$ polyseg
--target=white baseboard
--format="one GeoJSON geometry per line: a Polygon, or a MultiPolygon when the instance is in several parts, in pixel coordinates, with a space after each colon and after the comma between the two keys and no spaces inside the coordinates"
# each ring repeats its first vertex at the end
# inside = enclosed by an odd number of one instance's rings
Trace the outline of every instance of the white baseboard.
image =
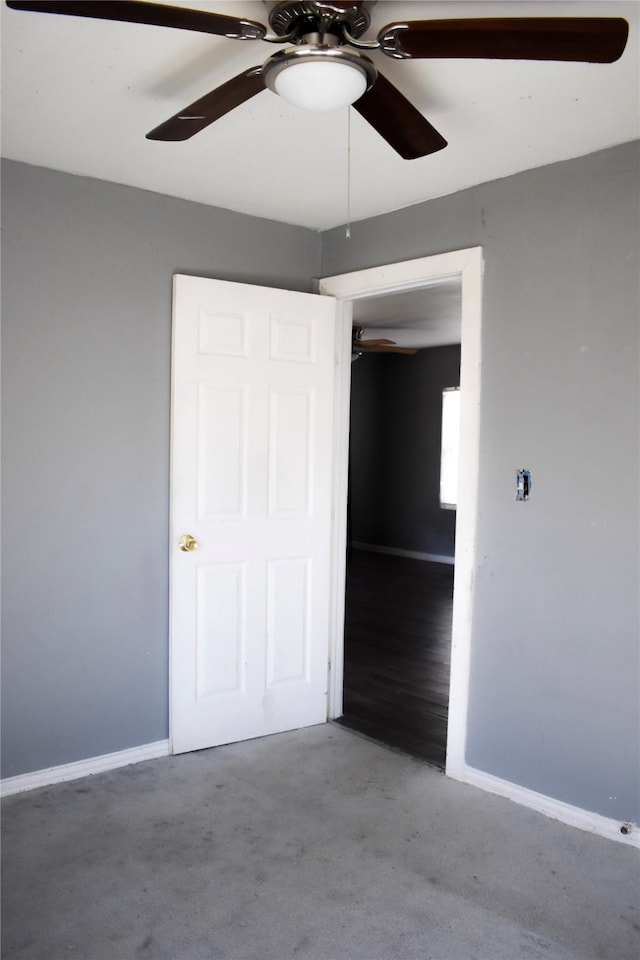
{"type": "Polygon", "coordinates": [[[0,781],[0,796],[5,796],[84,777],[143,761],[168,756],[170,751],[168,739],[116,752],[7,778],[0,781]]]}
{"type": "Polygon", "coordinates": [[[375,545],[352,541],[350,545],[353,549],[392,555],[425,561],[453,565],[456,559],[452,556],[427,553],[384,546],[375,545]]]}
{"type": "Polygon", "coordinates": [[[579,808],[466,765],[456,770],[447,769],[447,775],[457,780],[477,787],[510,800],[565,824],[631,846],[640,848],[640,830],[637,824],[628,824],[579,808]],[[632,831],[625,835],[620,832],[624,825],[632,831]]]}

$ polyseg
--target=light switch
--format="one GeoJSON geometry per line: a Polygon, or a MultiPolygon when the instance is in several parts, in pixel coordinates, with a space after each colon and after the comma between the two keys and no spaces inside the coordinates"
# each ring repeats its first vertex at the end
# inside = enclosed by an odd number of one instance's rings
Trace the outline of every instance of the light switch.
{"type": "Polygon", "coordinates": [[[516,501],[525,501],[529,499],[532,484],[531,473],[528,469],[521,469],[517,471],[516,478],[516,501]]]}

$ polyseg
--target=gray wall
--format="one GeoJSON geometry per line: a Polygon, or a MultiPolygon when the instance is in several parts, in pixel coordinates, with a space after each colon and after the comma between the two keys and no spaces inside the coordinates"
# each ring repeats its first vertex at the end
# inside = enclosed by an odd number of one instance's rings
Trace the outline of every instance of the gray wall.
{"type": "Polygon", "coordinates": [[[349,458],[349,540],[377,545],[380,534],[378,521],[382,508],[383,484],[379,481],[384,469],[384,447],[379,441],[381,431],[380,426],[384,411],[384,397],[380,385],[381,370],[383,356],[371,354],[351,363],[351,372],[349,458]]]}
{"type": "Polygon", "coordinates": [[[167,738],[168,491],[171,303],[172,273],[182,272],[307,291],[320,266],[320,234],[136,190],[5,161],[2,166],[3,474],[3,565],[2,776],[10,776],[167,738]]]}
{"type": "Polygon", "coordinates": [[[477,767],[586,809],[621,819],[640,820],[638,805],[638,443],[638,143],[522,174],[352,226],[350,242],[341,228],[323,235],[323,271],[317,234],[109,184],[3,163],[3,776],[8,776],[161,739],[167,736],[167,571],[170,312],[171,274],[179,271],[306,290],[311,278],[478,244],[485,250],[479,513],[467,761],[477,767]],[[514,472],[521,465],[533,470],[533,497],[526,505],[514,501],[514,472]]]}
{"type": "Polygon", "coordinates": [[[350,536],[353,541],[447,556],[454,555],[455,511],[442,509],[439,501],[442,399],[442,389],[459,385],[460,346],[445,346],[420,351],[416,356],[405,356],[366,354],[352,364],[350,452],[350,536]]]}
{"type": "Polygon", "coordinates": [[[484,248],[479,499],[467,757],[470,765],[569,803],[619,819],[639,820],[639,525],[638,508],[639,427],[638,142],[528,172],[353,225],[349,242],[340,228],[324,234],[323,275],[329,276],[375,265],[476,245],[484,248]],[[514,501],[514,474],[520,466],[533,470],[533,496],[526,504],[514,501]]]}

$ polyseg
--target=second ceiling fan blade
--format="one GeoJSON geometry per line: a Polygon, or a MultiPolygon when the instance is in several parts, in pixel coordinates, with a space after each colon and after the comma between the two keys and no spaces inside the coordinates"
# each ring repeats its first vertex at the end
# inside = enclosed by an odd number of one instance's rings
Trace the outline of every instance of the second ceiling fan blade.
{"type": "Polygon", "coordinates": [[[185,141],[233,109],[265,89],[261,66],[256,66],[249,69],[238,75],[193,103],[148,133],[145,138],[152,140],[169,141],[185,141]]]}
{"type": "Polygon", "coordinates": [[[355,349],[362,349],[366,352],[373,353],[382,353],[408,355],[414,355],[418,353],[417,348],[413,348],[392,346],[366,346],[363,344],[355,345],[355,349]]]}
{"type": "Polygon", "coordinates": [[[259,23],[252,21],[206,11],[139,0],[7,0],[7,4],[11,9],[19,10],[152,25],[182,29],[239,39],[262,39],[266,34],[266,29],[259,23]]]}
{"type": "Polygon", "coordinates": [[[536,18],[517,18],[429,20],[390,24],[382,29],[378,36],[382,52],[395,58],[455,58],[553,60],[610,63],[618,59],[624,50],[628,34],[628,22],[621,18],[540,17],[536,18]]]}
{"type": "Polygon", "coordinates": [[[413,159],[434,153],[447,146],[447,142],[402,93],[387,79],[379,73],[374,85],[352,105],[362,117],[405,159],[413,159]]]}

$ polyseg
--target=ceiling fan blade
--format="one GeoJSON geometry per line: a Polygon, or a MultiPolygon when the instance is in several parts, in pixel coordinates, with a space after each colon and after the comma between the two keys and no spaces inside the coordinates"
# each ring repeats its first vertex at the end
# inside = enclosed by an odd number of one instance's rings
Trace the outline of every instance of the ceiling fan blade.
{"type": "Polygon", "coordinates": [[[391,24],[383,28],[378,36],[382,52],[394,58],[467,58],[577,61],[608,63],[618,60],[625,48],[629,27],[627,21],[621,18],[540,17],[536,18],[518,18],[430,20],[391,24]]]}
{"type": "Polygon", "coordinates": [[[201,10],[192,9],[139,0],[7,0],[7,4],[11,9],[144,24],[182,29],[239,39],[262,39],[266,34],[266,28],[257,22],[201,10]]]}
{"type": "Polygon", "coordinates": [[[354,341],[355,345],[362,346],[395,346],[397,342],[389,339],[381,338],[379,339],[363,339],[365,340],[357,339],[354,341]]]}
{"type": "Polygon", "coordinates": [[[418,353],[418,349],[392,346],[370,346],[363,344],[355,344],[355,350],[361,349],[365,352],[382,353],[390,353],[406,355],[414,355],[418,353]]]}
{"type": "Polygon", "coordinates": [[[354,343],[354,350],[362,350],[363,353],[402,353],[408,356],[413,356],[413,354],[418,352],[417,347],[401,347],[371,346],[365,343],[354,343]]]}
{"type": "Polygon", "coordinates": [[[249,69],[231,79],[193,103],[148,133],[145,139],[164,141],[185,141],[236,107],[245,102],[265,88],[261,66],[256,66],[249,69]]]}
{"type": "Polygon", "coordinates": [[[447,142],[398,89],[385,77],[380,72],[373,86],[359,99],[353,105],[359,114],[405,159],[412,159],[432,154],[447,146],[447,142]]]}

